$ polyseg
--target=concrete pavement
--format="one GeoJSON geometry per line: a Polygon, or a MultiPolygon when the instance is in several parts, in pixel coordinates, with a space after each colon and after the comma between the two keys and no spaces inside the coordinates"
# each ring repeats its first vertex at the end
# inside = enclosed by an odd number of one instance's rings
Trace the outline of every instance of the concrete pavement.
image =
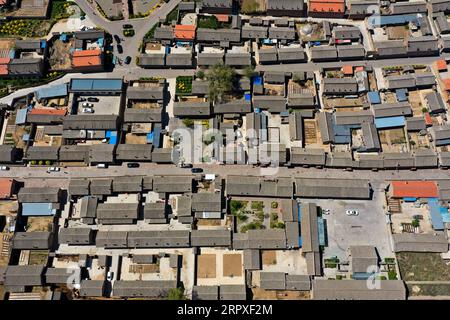
{"type": "MultiPolygon", "coordinates": [[[[439,169],[422,169],[417,171],[403,170],[387,170],[375,172],[368,170],[356,170],[352,172],[344,171],[341,169],[334,169],[326,168],[322,169],[310,168],[296,168],[280,167],[273,175],[269,175],[263,168],[246,165],[234,165],[200,164],[194,166],[203,168],[204,173],[216,174],[225,177],[232,175],[263,176],[269,178],[283,177],[304,178],[354,179],[367,179],[373,184],[379,184],[391,180],[431,180],[450,179],[450,171],[439,169]]],[[[0,171],[0,177],[6,177],[18,179],[38,179],[61,180],[68,181],[69,178],[93,178],[127,176],[164,175],[193,175],[189,169],[176,167],[175,165],[171,164],[141,163],[139,168],[129,168],[124,164],[120,166],[111,166],[106,169],[99,169],[95,167],[75,167],[61,168],[61,172],[46,173],[47,167],[10,167],[10,171],[0,171]]]]}

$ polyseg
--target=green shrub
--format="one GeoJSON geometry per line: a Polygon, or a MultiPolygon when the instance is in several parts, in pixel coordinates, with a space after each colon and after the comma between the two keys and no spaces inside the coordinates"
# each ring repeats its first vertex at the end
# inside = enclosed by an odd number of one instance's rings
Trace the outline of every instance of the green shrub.
{"type": "Polygon", "coordinates": [[[397,274],[395,270],[389,270],[388,273],[388,279],[391,280],[397,280],[397,274]]]}
{"type": "Polygon", "coordinates": [[[255,214],[257,218],[261,221],[265,220],[264,219],[264,212],[261,211],[257,211],[255,214]]]}
{"type": "Polygon", "coordinates": [[[254,210],[260,211],[263,210],[264,206],[263,202],[261,201],[252,201],[251,208],[254,210]]]}
{"type": "Polygon", "coordinates": [[[271,208],[275,209],[278,208],[278,202],[274,201],[271,203],[271,208]]]}
{"type": "Polygon", "coordinates": [[[39,165],[43,165],[44,163],[41,159],[38,163],[39,165]]]}

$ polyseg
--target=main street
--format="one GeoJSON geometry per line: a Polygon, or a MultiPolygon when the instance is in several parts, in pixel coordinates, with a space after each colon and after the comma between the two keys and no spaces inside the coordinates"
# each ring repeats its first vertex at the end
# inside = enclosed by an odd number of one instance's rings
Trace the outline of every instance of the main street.
{"type": "MultiPolygon", "coordinates": [[[[283,167],[275,168],[266,168],[254,167],[247,165],[229,165],[207,164],[194,165],[196,167],[203,168],[205,174],[215,174],[225,178],[230,175],[249,176],[261,176],[269,178],[283,177],[306,178],[347,179],[366,179],[373,183],[379,184],[391,180],[431,180],[450,179],[450,171],[439,169],[423,169],[415,171],[403,170],[382,170],[375,172],[368,170],[356,170],[352,172],[336,169],[324,168],[324,169],[296,167],[296,168],[283,167]]],[[[171,164],[141,163],[139,168],[128,168],[125,164],[121,165],[111,166],[105,169],[101,169],[94,167],[73,167],[61,168],[60,172],[46,173],[47,168],[41,167],[34,167],[12,166],[9,171],[0,171],[0,177],[6,177],[18,179],[38,179],[61,180],[68,182],[69,178],[95,178],[125,176],[168,175],[192,175],[191,170],[177,167],[171,164]]]]}

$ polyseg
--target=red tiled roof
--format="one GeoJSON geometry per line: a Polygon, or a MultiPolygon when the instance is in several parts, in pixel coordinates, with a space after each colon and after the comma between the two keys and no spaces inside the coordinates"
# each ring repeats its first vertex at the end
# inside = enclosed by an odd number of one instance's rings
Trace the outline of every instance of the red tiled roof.
{"type": "Polygon", "coordinates": [[[443,59],[436,61],[436,65],[438,70],[440,71],[444,71],[447,70],[447,62],[443,59]]]}
{"type": "Polygon", "coordinates": [[[344,74],[347,75],[352,75],[353,73],[353,66],[349,65],[344,65],[342,69],[344,74]]]}
{"type": "Polygon", "coordinates": [[[8,75],[9,73],[8,66],[5,64],[1,65],[0,66],[0,75],[8,75]]]}
{"type": "Polygon", "coordinates": [[[98,49],[94,49],[96,50],[87,50],[75,51],[73,54],[72,63],[73,67],[100,66],[102,63],[101,55],[102,51],[98,49]]]}
{"type": "Polygon", "coordinates": [[[391,181],[392,192],[392,196],[396,198],[406,198],[410,197],[415,198],[435,198],[439,197],[438,188],[436,182],[432,181],[391,181]]]}
{"type": "Polygon", "coordinates": [[[433,125],[432,120],[432,119],[429,113],[428,112],[424,114],[425,118],[425,121],[426,125],[433,125]]]}
{"type": "Polygon", "coordinates": [[[33,108],[29,113],[29,114],[38,115],[66,115],[67,111],[66,109],[62,109],[46,108],[37,108],[39,109],[33,108]]]}
{"type": "Polygon", "coordinates": [[[309,12],[335,12],[344,13],[345,11],[345,0],[313,0],[309,2],[309,12]]]}
{"type": "Polygon", "coordinates": [[[195,37],[195,32],[196,26],[194,25],[176,25],[174,29],[174,35],[176,39],[193,40],[195,37]]]}
{"type": "Polygon", "coordinates": [[[215,16],[219,22],[228,22],[229,20],[229,18],[230,16],[226,14],[215,14],[215,16]]]}
{"type": "Polygon", "coordinates": [[[13,189],[14,179],[4,178],[0,178],[0,199],[7,199],[11,197],[12,195],[13,189]]]}
{"type": "Polygon", "coordinates": [[[443,81],[445,86],[445,90],[450,91],[450,78],[448,79],[444,79],[443,81]]]}
{"type": "Polygon", "coordinates": [[[10,64],[9,63],[11,59],[8,57],[1,58],[0,56],[0,65],[6,64],[10,64]]]}

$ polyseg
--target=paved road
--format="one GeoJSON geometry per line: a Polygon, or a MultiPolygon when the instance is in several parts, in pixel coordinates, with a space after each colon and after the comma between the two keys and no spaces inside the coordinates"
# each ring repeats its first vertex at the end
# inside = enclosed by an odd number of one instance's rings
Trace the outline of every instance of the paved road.
{"type": "MultiPolygon", "coordinates": [[[[374,184],[380,184],[390,180],[415,180],[428,179],[433,180],[446,179],[450,179],[450,171],[438,169],[425,169],[416,171],[402,170],[390,170],[374,172],[370,171],[360,171],[348,172],[341,169],[292,168],[280,167],[276,172],[266,170],[262,168],[245,165],[229,165],[203,164],[194,166],[204,168],[204,173],[213,173],[225,177],[229,175],[240,175],[274,177],[295,177],[314,178],[365,179],[370,181],[374,184]]],[[[125,164],[121,166],[111,166],[106,169],[98,169],[95,167],[76,167],[62,168],[59,173],[47,173],[45,167],[11,167],[10,171],[0,171],[0,177],[9,177],[19,179],[46,179],[67,180],[69,178],[93,178],[123,176],[164,175],[192,175],[190,169],[179,168],[174,165],[150,163],[141,163],[140,168],[127,168],[125,164]]]]}

